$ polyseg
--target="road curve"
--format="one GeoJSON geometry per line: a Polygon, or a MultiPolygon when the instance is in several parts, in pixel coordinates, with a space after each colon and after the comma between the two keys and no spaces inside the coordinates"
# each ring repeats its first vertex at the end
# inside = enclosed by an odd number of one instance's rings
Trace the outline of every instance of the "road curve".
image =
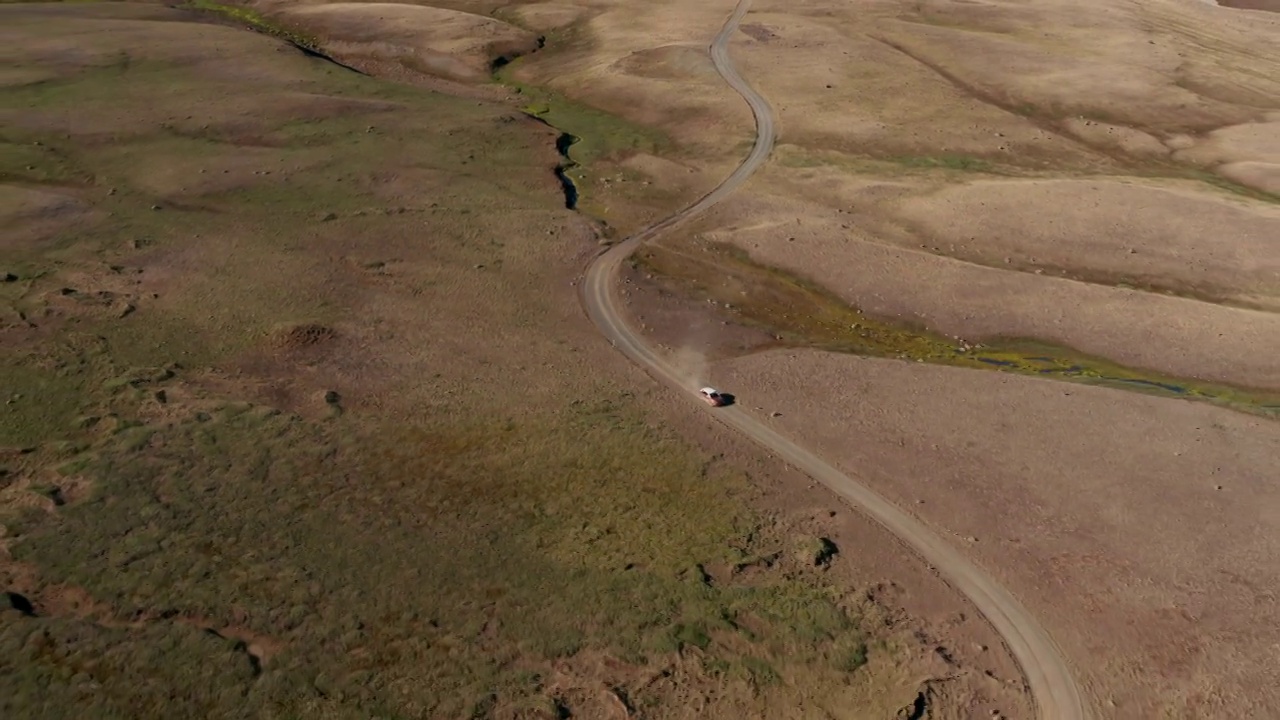
{"type": "MultiPolygon", "coordinates": [[[[1046,720],[1085,720],[1090,716],[1072,675],[1058,648],[1033,617],[1012,595],[931,529],[869,489],[736,406],[711,410],[716,418],[742,433],[824,485],[885,527],[919,554],[953,587],[965,595],[1001,635],[1025,674],[1039,716],[1046,720]]],[[[710,208],[744,183],[766,161],[775,141],[774,115],[766,100],[741,77],[728,55],[728,42],[750,7],[750,0],[741,0],[711,44],[709,53],[719,74],[749,105],[755,117],[757,136],[752,152],[719,186],[693,204],[621,241],[597,257],[587,270],[581,288],[581,299],[589,317],[618,350],[704,408],[691,388],[683,386],[680,372],[654,349],[628,324],[616,306],[614,289],[621,265],[642,243],[710,208]]]]}

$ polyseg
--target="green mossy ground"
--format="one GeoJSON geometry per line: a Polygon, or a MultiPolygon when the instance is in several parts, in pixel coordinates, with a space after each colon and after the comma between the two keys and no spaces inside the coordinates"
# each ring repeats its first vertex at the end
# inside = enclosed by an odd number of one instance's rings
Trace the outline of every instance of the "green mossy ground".
{"type": "MultiPolygon", "coordinates": [[[[842,687],[870,630],[855,596],[836,591],[813,569],[768,566],[792,538],[744,501],[748,480],[647,421],[645,406],[602,380],[602,390],[552,389],[546,402],[498,417],[483,400],[492,387],[464,366],[447,409],[423,403],[406,418],[363,409],[303,416],[249,398],[254,380],[241,363],[266,347],[281,325],[365,323],[364,307],[402,301],[423,317],[463,312],[490,333],[527,333],[551,367],[575,363],[572,346],[554,339],[560,310],[535,281],[563,258],[544,230],[511,238],[509,229],[563,223],[556,193],[545,185],[553,155],[515,110],[386,84],[277,47],[270,38],[174,21],[147,27],[229,47],[239,68],[270,67],[262,82],[228,78],[200,63],[119,57],[4,91],[5,105],[42,119],[7,129],[0,152],[1,209],[26,222],[19,189],[39,188],[74,198],[92,211],[6,249],[0,298],[5,337],[0,366],[0,521],[6,552],[0,571],[11,606],[0,623],[0,713],[6,717],[327,717],[483,717],[516,707],[556,717],[546,681],[552,661],[580,653],[612,655],[648,673],[692,648],[703,654],[703,682],[759,687],[799,673],[808,688],[842,687]],[[480,308],[450,304],[449,289],[480,265],[508,288],[480,308]],[[279,109],[300,96],[353,103],[336,111],[279,109]],[[51,126],[83,117],[100,118],[89,130],[64,132],[51,126]],[[713,582],[702,569],[713,565],[752,571],[713,582]],[[257,107],[251,123],[240,122],[237,107],[257,107]]],[[[600,113],[572,110],[568,130],[607,138],[586,144],[582,162],[636,145],[635,135],[600,113]]],[[[429,377],[392,377],[409,392],[429,397],[429,377]]],[[[514,398],[524,391],[523,368],[511,370],[501,391],[514,398]]],[[[296,379],[327,362],[320,350],[296,379]]],[[[54,33],[58,20],[24,20],[54,33]]],[[[635,702],[661,705],[666,699],[640,693],[635,702]]]]}

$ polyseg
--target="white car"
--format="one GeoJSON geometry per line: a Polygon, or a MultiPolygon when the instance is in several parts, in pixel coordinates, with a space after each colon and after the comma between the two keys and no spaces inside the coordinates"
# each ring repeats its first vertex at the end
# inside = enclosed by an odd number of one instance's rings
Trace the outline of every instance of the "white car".
{"type": "Polygon", "coordinates": [[[718,391],[714,388],[710,387],[702,387],[699,392],[701,398],[710,405],[714,407],[722,406],[726,404],[726,398],[718,391]]]}

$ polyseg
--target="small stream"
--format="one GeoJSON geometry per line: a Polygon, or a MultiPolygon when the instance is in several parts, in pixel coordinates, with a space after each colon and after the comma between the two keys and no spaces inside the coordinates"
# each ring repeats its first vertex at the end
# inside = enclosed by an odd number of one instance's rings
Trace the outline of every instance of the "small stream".
{"type": "Polygon", "coordinates": [[[567,173],[578,164],[570,157],[570,148],[581,139],[569,133],[562,132],[556,139],[556,148],[563,161],[557,165],[554,172],[562,187],[565,198],[565,208],[572,210],[576,209],[579,196],[578,189],[567,173]]]}
{"type": "Polygon", "coordinates": [[[556,128],[534,112],[524,111],[525,115],[543,125],[557,131],[558,135],[555,142],[556,149],[562,160],[553,171],[561,186],[565,197],[565,207],[570,210],[576,210],[579,197],[579,191],[576,185],[568,174],[572,169],[578,167],[578,163],[572,159],[570,152],[572,146],[580,141],[579,137],[556,128]]]}

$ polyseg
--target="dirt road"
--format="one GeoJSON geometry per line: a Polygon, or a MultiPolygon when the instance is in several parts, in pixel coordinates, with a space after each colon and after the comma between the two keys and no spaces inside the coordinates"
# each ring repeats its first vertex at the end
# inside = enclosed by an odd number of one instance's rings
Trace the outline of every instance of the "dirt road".
{"type": "MultiPolygon", "coordinates": [[[[1041,718],[1057,720],[1082,720],[1090,716],[1068,666],[1052,640],[1017,599],[924,524],[741,409],[735,406],[711,410],[715,416],[820,482],[887,528],[926,560],[951,585],[967,597],[1003,637],[1024,672],[1041,718]]],[[[718,72],[750,105],[756,121],[757,136],[754,147],[739,167],[711,192],[688,207],[617,244],[598,257],[588,269],[582,287],[582,302],[593,322],[617,349],[696,403],[695,388],[685,386],[680,372],[632,329],[616,307],[614,290],[621,264],[642,243],[708,209],[742,185],[766,161],[775,141],[774,115],[768,103],[739,74],[728,56],[728,42],[750,7],[750,0],[741,0],[710,46],[710,55],[718,72]]]]}

